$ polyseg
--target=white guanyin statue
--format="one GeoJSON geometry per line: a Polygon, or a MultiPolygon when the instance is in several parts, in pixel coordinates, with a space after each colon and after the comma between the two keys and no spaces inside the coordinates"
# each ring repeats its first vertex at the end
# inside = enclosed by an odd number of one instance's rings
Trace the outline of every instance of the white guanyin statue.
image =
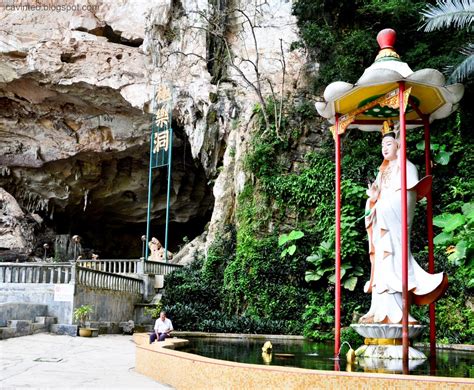
{"type": "MultiPolygon", "coordinates": [[[[384,123],[382,146],[382,153],[384,160],[379,169],[375,182],[368,187],[367,194],[369,198],[366,205],[366,228],[368,233],[371,268],[370,280],[365,284],[364,291],[371,294],[371,305],[369,311],[360,319],[358,323],[379,324],[399,324],[402,320],[402,265],[401,184],[400,160],[398,152],[399,144],[395,134],[388,123],[384,123]]],[[[431,274],[424,271],[414,259],[408,243],[408,290],[411,294],[412,301],[416,304],[428,304],[440,298],[447,288],[447,277],[443,273],[431,274]]],[[[416,200],[424,197],[431,184],[431,177],[426,177],[419,182],[417,169],[414,164],[406,160],[407,188],[408,238],[410,234],[415,210],[416,200]]],[[[416,324],[417,320],[410,315],[409,323],[416,324]]]]}

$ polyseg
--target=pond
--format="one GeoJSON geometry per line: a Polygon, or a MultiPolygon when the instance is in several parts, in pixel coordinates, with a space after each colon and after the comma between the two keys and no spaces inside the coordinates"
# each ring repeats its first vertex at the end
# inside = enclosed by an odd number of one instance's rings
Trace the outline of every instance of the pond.
{"type": "MultiPolygon", "coordinates": [[[[333,360],[333,344],[316,343],[304,340],[271,340],[273,347],[272,355],[262,355],[262,347],[265,340],[225,338],[186,337],[190,342],[182,351],[192,353],[211,358],[246,363],[296,367],[309,369],[326,370],[347,370],[347,363],[345,357],[346,348],[344,348],[339,361],[333,360]]],[[[438,350],[436,362],[432,362],[428,359],[424,361],[410,361],[410,374],[417,375],[428,375],[474,378],[474,353],[458,351],[438,350]]],[[[376,360],[384,366],[374,367],[373,362],[366,360],[350,367],[351,372],[368,372],[401,373],[401,360],[386,360],[376,360]]],[[[419,348],[428,356],[429,350],[419,348]]]]}

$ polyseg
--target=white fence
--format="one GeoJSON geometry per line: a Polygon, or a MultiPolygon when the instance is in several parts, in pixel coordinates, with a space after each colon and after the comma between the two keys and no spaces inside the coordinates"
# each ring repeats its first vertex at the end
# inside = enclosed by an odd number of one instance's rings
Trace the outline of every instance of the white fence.
{"type": "Polygon", "coordinates": [[[70,283],[73,278],[72,265],[69,263],[57,263],[53,264],[49,263],[0,263],[0,283],[45,283],[64,284],[70,283]]]}
{"type": "Polygon", "coordinates": [[[77,284],[89,287],[106,289],[118,291],[122,291],[143,294],[143,286],[144,282],[140,279],[123,275],[109,273],[95,270],[83,267],[77,266],[76,284],[77,284]]]}
{"type": "Polygon", "coordinates": [[[62,284],[76,284],[98,288],[144,294],[144,280],[134,276],[151,274],[160,275],[166,275],[183,266],[164,262],[147,261],[136,259],[102,259],[100,260],[80,260],[70,263],[0,263],[0,283],[39,283],[62,284]]]}
{"type": "Polygon", "coordinates": [[[134,274],[139,273],[139,265],[141,260],[135,259],[98,259],[94,260],[79,260],[75,262],[79,266],[88,268],[99,271],[112,273],[117,274],[134,274]]]}

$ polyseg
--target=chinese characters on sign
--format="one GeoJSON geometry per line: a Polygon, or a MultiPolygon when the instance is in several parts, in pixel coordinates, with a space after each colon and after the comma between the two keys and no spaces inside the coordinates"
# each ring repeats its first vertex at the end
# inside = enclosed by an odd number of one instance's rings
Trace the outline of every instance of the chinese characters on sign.
{"type": "Polygon", "coordinates": [[[168,165],[169,161],[169,153],[171,153],[170,144],[171,107],[171,101],[172,97],[170,89],[166,85],[161,85],[158,89],[154,97],[155,101],[155,107],[154,117],[152,125],[152,139],[151,137],[152,147],[151,166],[154,168],[168,165]]]}
{"type": "Polygon", "coordinates": [[[161,149],[163,149],[168,152],[169,132],[167,131],[163,131],[154,134],[154,144],[153,153],[159,153],[161,149]]]}

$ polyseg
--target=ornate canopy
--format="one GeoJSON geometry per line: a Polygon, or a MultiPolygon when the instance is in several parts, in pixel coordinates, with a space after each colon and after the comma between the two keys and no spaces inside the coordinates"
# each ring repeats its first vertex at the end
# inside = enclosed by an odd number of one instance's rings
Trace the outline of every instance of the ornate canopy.
{"type": "Polygon", "coordinates": [[[340,116],[341,127],[338,133],[343,133],[346,128],[357,128],[367,131],[375,131],[380,130],[380,123],[387,119],[398,120],[399,116],[398,104],[398,82],[405,81],[408,105],[406,109],[407,128],[422,126],[421,116],[429,114],[429,122],[446,117],[456,110],[459,102],[464,92],[464,86],[458,83],[446,86],[445,78],[442,73],[434,69],[424,69],[413,72],[406,62],[402,62],[393,48],[396,36],[395,30],[385,29],[378,34],[377,38],[380,48],[379,53],[374,63],[365,70],[363,74],[355,84],[339,81],[329,84],[324,91],[324,102],[317,102],[315,106],[319,114],[334,125],[336,113],[340,116]]]}

